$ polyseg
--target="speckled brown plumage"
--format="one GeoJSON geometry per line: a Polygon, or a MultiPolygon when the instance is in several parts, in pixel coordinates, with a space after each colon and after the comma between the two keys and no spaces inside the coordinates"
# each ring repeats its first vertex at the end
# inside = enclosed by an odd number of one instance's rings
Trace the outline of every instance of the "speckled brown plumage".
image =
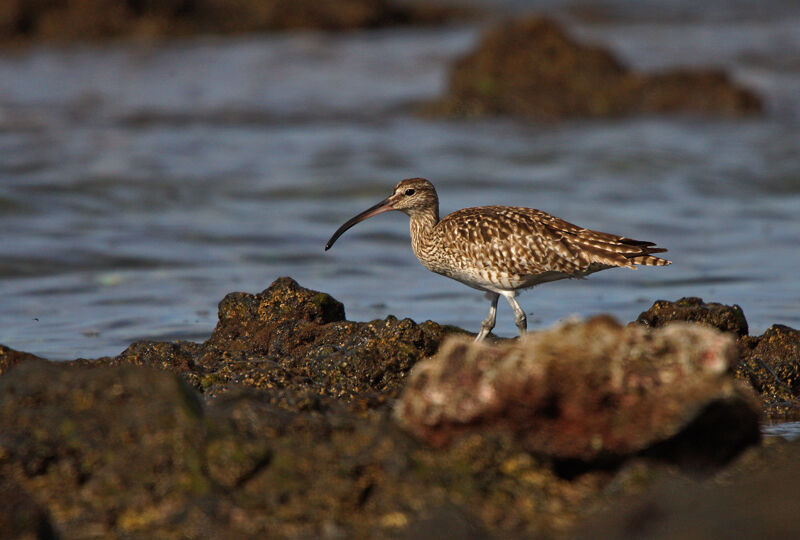
{"type": "Polygon", "coordinates": [[[582,228],[539,210],[521,207],[491,206],[461,209],[438,220],[438,197],[432,183],[419,177],[399,182],[390,197],[348,221],[332,237],[325,249],[330,247],[343,232],[362,220],[389,210],[400,210],[410,216],[410,230],[413,251],[423,265],[430,270],[487,292],[492,304],[489,316],[483,323],[478,339],[482,339],[494,326],[498,294],[506,297],[515,313],[515,321],[523,334],[526,326],[525,315],[514,298],[517,291],[545,282],[568,278],[582,278],[594,272],[613,267],[666,266],[671,262],[651,254],[667,251],[652,243],[582,228]]]}

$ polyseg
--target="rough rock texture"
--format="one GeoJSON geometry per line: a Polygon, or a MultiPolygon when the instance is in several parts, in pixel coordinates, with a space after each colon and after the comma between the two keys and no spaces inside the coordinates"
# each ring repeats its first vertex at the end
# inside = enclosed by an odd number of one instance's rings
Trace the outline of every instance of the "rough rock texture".
{"type": "Polygon", "coordinates": [[[231,387],[244,386],[276,390],[269,394],[274,403],[293,410],[317,410],[327,407],[333,399],[349,403],[354,408],[362,409],[380,406],[393,398],[402,387],[407,373],[418,360],[435,352],[445,333],[459,331],[428,321],[419,325],[409,319],[399,320],[393,316],[365,323],[346,321],[342,304],[327,294],[303,288],[290,278],[280,278],[260,294],[230,293],[219,304],[219,322],[209,340],[201,344],[185,342],[136,342],[116,357],[81,363],[96,365],[146,365],[178,373],[197,389],[210,397],[226,391],[231,387]]]}
{"type": "Polygon", "coordinates": [[[629,455],[649,455],[693,465],[723,464],[746,446],[758,441],[758,408],[752,395],[726,372],[737,359],[737,349],[733,338],[717,331],[679,322],[654,332],[638,326],[623,327],[609,317],[597,317],[585,322],[569,322],[555,328],[529,335],[519,343],[502,346],[475,344],[456,338],[447,341],[435,357],[417,364],[395,408],[396,419],[412,433],[436,446],[444,446],[460,434],[480,429],[510,429],[521,437],[526,448],[559,461],[616,462],[629,455]]]}
{"type": "Polygon", "coordinates": [[[684,297],[675,302],[663,300],[658,300],[646,311],[641,313],[637,319],[638,323],[651,328],[658,328],[671,321],[682,321],[698,323],[715,328],[721,331],[733,333],[737,337],[746,336],[748,332],[748,325],[741,307],[737,305],[730,306],[717,303],[705,303],[701,298],[693,297],[684,297]]]}
{"type": "Polygon", "coordinates": [[[440,24],[454,17],[467,15],[467,11],[440,4],[414,3],[391,0],[35,0],[4,0],[0,4],[0,40],[29,39],[58,40],[76,40],[99,39],[121,36],[160,36],[215,32],[230,33],[308,28],[331,30],[380,27],[409,24],[440,24]]]}
{"type": "MultiPolygon", "coordinates": [[[[382,413],[354,414],[334,403],[324,414],[288,411],[271,404],[270,391],[242,387],[206,402],[176,375],[150,368],[129,366],[91,367],[28,361],[0,378],[0,489],[29,494],[50,513],[54,529],[65,538],[108,537],[165,538],[385,538],[401,534],[408,527],[435,522],[446,528],[484,529],[499,537],[552,533],[566,529],[608,478],[607,473],[588,473],[573,481],[564,480],[525,452],[519,443],[505,434],[473,434],[441,452],[416,443],[382,413]]],[[[23,500],[14,507],[42,517],[34,503],[23,500]]]]}
{"type": "Polygon", "coordinates": [[[511,115],[540,120],[557,120],[575,117],[611,117],[635,114],[689,113],[735,115],[759,112],[763,108],[760,99],[752,92],[733,83],[725,73],[713,69],[642,74],[629,70],[607,49],[577,43],[554,20],[533,16],[501,23],[488,31],[476,49],[457,61],[451,70],[447,95],[423,107],[422,113],[435,116],[464,117],[491,115],[511,115]]]}
{"type": "MultiPolygon", "coordinates": [[[[115,532],[132,534],[155,527],[167,537],[175,519],[185,513],[199,513],[194,499],[211,492],[211,483],[204,473],[203,436],[200,401],[191,389],[173,376],[150,370],[124,368],[87,370],[42,362],[26,362],[0,379],[0,473],[20,484],[48,509],[58,530],[72,537],[103,536],[111,523],[115,532]]],[[[203,523],[198,520],[195,535],[202,530],[203,523]]]]}
{"type": "Polygon", "coordinates": [[[796,420],[800,418],[800,331],[781,325],[773,325],[761,336],[753,338],[744,338],[740,340],[741,360],[736,367],[736,375],[751,384],[760,394],[767,416],[772,419],[796,420]]]}
{"type": "MultiPolygon", "coordinates": [[[[665,463],[694,466],[722,463],[743,444],[754,410],[723,374],[731,341],[705,328],[673,325],[654,333],[642,327],[624,328],[604,318],[571,328],[574,334],[583,332],[595,350],[606,350],[610,365],[627,369],[591,369],[591,361],[550,365],[547,379],[563,383],[545,387],[555,397],[542,411],[553,429],[521,434],[516,424],[467,426],[446,448],[435,448],[412,437],[391,418],[388,407],[406,384],[409,369],[435,352],[444,336],[457,330],[392,317],[368,323],[346,322],[342,305],[328,295],[303,288],[284,277],[260,294],[229,294],[220,305],[220,322],[206,343],[135,343],[118,357],[55,364],[3,348],[4,366],[17,365],[0,376],[0,532],[16,537],[107,538],[425,538],[489,538],[552,537],[562,535],[610,493],[623,496],[659,479],[665,463]],[[597,456],[597,441],[619,453],[632,452],[636,465],[597,456]],[[589,456],[594,462],[559,461],[538,450],[550,441],[562,456],[589,456]],[[619,399],[619,425],[604,424],[615,396],[619,399]],[[588,382],[569,379],[585,367],[588,382]],[[642,392],[602,393],[609,386],[642,392]],[[586,439],[596,421],[602,437],[586,439]],[[597,410],[585,419],[581,408],[593,404],[597,410]],[[659,407],[641,396],[661,395],[659,407]],[[613,363],[628,349],[627,364],[613,363]],[[647,360],[657,353],[663,363],[655,365],[647,360]],[[585,396],[577,396],[573,385],[583,386],[585,396]],[[712,404],[692,401],[705,394],[712,404]],[[735,403],[742,405],[731,427],[735,403]]],[[[495,380],[523,397],[506,410],[508,419],[525,423],[527,394],[540,395],[538,385],[520,391],[511,378],[495,380]]],[[[565,358],[587,342],[567,339],[551,341],[546,354],[565,358]]],[[[442,400],[462,403],[473,379],[455,380],[442,400]]],[[[457,363],[453,373],[472,374],[457,363]]]]}

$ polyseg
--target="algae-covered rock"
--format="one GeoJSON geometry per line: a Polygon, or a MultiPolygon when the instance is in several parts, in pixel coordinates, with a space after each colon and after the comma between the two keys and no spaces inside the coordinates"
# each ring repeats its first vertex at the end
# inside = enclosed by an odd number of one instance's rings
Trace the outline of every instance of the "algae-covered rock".
{"type": "Polygon", "coordinates": [[[730,332],[737,337],[746,336],[748,332],[748,325],[741,307],[735,304],[731,306],[717,303],[705,303],[701,298],[693,297],[684,297],[674,302],[663,300],[657,300],[649,309],[638,316],[637,322],[647,327],[658,328],[671,321],[683,321],[697,323],[712,327],[724,332],[730,332]]]}
{"type": "Polygon", "coordinates": [[[647,455],[693,466],[720,466],[758,438],[758,408],[753,396],[727,373],[737,359],[737,348],[732,336],[694,325],[675,323],[654,331],[638,326],[623,327],[609,317],[598,317],[585,322],[569,322],[555,328],[526,336],[518,343],[499,346],[472,343],[454,338],[446,342],[437,355],[416,365],[394,410],[398,421],[412,433],[435,446],[447,445],[458,435],[486,429],[509,429],[519,436],[528,450],[560,461],[616,462],[628,456],[647,455]]]}
{"type": "Polygon", "coordinates": [[[546,17],[528,16],[498,24],[486,32],[476,49],[456,61],[450,72],[448,89],[444,97],[422,106],[423,114],[450,117],[470,117],[490,115],[508,115],[548,121],[577,117],[612,117],[636,114],[693,113],[731,115],[753,114],[762,109],[760,98],[752,92],[733,83],[725,73],[711,69],[670,71],[651,74],[639,74],[628,69],[608,49],[581,44],[568,35],[560,24],[546,17]]]}
{"type": "Polygon", "coordinates": [[[110,524],[119,533],[136,533],[142,530],[169,530],[172,521],[191,511],[194,498],[211,492],[211,484],[204,473],[203,432],[201,421],[201,405],[195,393],[175,376],[155,370],[127,367],[94,369],[39,362],[27,362],[0,378],[0,473],[20,484],[47,508],[59,531],[68,531],[71,537],[104,535],[110,524]]]}
{"type": "MultiPolygon", "coordinates": [[[[9,530],[25,531],[38,522],[69,538],[314,538],[332,536],[358,539],[399,537],[419,524],[445,522],[502,537],[537,534],[551,535],[568,527],[603,484],[607,475],[590,473],[575,481],[566,481],[526,452],[519,442],[505,434],[476,434],[440,451],[419,444],[380,411],[355,414],[336,401],[322,413],[294,412],[273,405],[268,391],[244,387],[205,402],[174,374],[141,366],[81,366],[28,361],[0,378],[0,493],[15,492],[2,506],[19,510],[9,530]]],[[[10,516],[0,510],[0,520],[10,516]]]]}
{"type": "Polygon", "coordinates": [[[765,333],[758,337],[745,338],[741,340],[741,360],[736,367],[736,375],[753,386],[761,397],[767,415],[773,420],[780,419],[792,420],[800,418],[800,331],[783,325],[773,325],[765,333]]]}
{"type": "Polygon", "coordinates": [[[228,391],[232,387],[243,386],[275,390],[269,394],[274,403],[293,410],[319,410],[328,406],[333,398],[361,409],[381,406],[397,394],[408,372],[417,361],[434,353],[445,334],[452,331],[430,321],[420,324],[408,319],[399,320],[393,316],[369,322],[346,322],[343,305],[328,294],[304,288],[291,278],[279,278],[260,294],[231,293],[220,302],[218,323],[210,338],[202,344],[183,342],[168,343],[136,342],[117,357],[100,359],[98,363],[104,365],[134,364],[156,367],[180,374],[189,383],[209,397],[228,391]]]}
{"type": "MultiPolygon", "coordinates": [[[[1,530],[28,531],[35,526],[64,537],[197,538],[414,538],[425,537],[503,538],[563,536],[610,492],[623,496],[658,480],[663,461],[691,467],[718,466],[757,437],[754,405],[728,375],[737,350],[731,335],[698,326],[673,324],[654,330],[600,318],[530,335],[519,344],[477,345],[456,342],[437,354],[445,362],[433,370],[424,365],[451,329],[392,317],[366,323],[346,321],[342,305],[329,296],[282,277],[260,294],[233,293],[220,303],[220,322],[206,343],[135,343],[117,357],[52,364],[18,352],[6,355],[26,359],[0,376],[0,493],[12,512],[0,511],[1,530]],[[389,408],[408,381],[409,371],[416,372],[400,402],[411,411],[433,412],[416,420],[445,419],[425,434],[448,445],[441,447],[413,437],[389,415],[389,408]]],[[[767,339],[759,351],[766,351],[781,340],[767,339]]]]}

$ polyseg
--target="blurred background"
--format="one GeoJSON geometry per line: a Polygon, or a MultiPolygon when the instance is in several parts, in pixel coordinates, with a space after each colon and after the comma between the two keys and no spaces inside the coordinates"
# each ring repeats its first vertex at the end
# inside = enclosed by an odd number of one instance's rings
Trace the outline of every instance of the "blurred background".
{"type": "MultiPolygon", "coordinates": [[[[407,218],[398,212],[381,216],[353,228],[326,254],[322,246],[344,220],[387,196],[397,180],[417,175],[431,179],[439,191],[442,215],[469,205],[510,204],[539,208],[583,226],[651,241],[668,248],[672,267],[599,273],[584,281],[560,281],[522,293],[531,329],[548,326],[569,315],[609,312],[623,321],[633,320],[655,300],[697,295],[708,301],[741,304],[754,335],[775,322],[800,327],[800,3],[788,0],[726,1],[655,0],[637,3],[607,0],[479,1],[442,5],[346,0],[291,8],[287,2],[135,1],[4,0],[0,17],[0,343],[52,359],[115,355],[136,339],[205,339],[216,322],[216,304],[230,291],[260,292],[279,276],[290,275],[303,286],[326,291],[345,304],[348,319],[365,320],[393,315],[477,329],[488,308],[480,293],[423,269],[410,250],[407,218]],[[738,117],[675,115],[539,122],[506,116],[453,120],[418,116],[415,105],[445,93],[451,63],[475,47],[483,31],[500,18],[533,12],[551,15],[579,41],[607,47],[626,65],[639,71],[712,65],[763,97],[763,114],[738,117]]],[[[516,335],[509,308],[501,304],[495,334],[516,335]]]]}

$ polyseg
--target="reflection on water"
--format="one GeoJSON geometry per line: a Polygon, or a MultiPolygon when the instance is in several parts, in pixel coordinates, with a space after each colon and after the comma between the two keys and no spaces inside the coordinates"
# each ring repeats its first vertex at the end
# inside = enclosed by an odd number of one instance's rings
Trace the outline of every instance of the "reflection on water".
{"type": "MultiPolygon", "coordinates": [[[[3,231],[0,265],[0,343],[53,358],[115,354],[136,338],[203,339],[216,323],[216,302],[233,290],[259,291],[280,275],[290,275],[306,286],[327,291],[345,303],[348,317],[360,320],[394,315],[456,324],[476,331],[487,307],[480,293],[425,271],[410,253],[406,216],[389,214],[358,225],[325,254],[321,247],[341,222],[384,197],[399,178],[428,176],[439,189],[443,214],[464,206],[511,203],[539,208],[584,226],[658,242],[670,250],[671,268],[605,271],[586,280],[546,284],[523,297],[533,329],[573,314],[609,313],[630,321],[657,299],[691,295],[742,306],[755,334],[775,322],[800,327],[800,248],[800,64],[786,60],[800,57],[800,17],[765,17],[774,1],[756,13],[708,22],[690,10],[691,25],[620,19],[573,26],[585,38],[610,43],[634,65],[651,68],[702,61],[728,67],[734,76],[768,96],[770,113],[763,119],[729,120],[651,118],[535,125],[507,120],[461,122],[425,121],[408,114],[409,104],[442,91],[447,62],[473,45],[477,28],[387,30],[340,35],[304,33],[267,37],[197,39],[154,45],[43,47],[0,55],[0,221],[3,231]]],[[[515,335],[511,314],[501,305],[496,333],[515,335]]]]}

